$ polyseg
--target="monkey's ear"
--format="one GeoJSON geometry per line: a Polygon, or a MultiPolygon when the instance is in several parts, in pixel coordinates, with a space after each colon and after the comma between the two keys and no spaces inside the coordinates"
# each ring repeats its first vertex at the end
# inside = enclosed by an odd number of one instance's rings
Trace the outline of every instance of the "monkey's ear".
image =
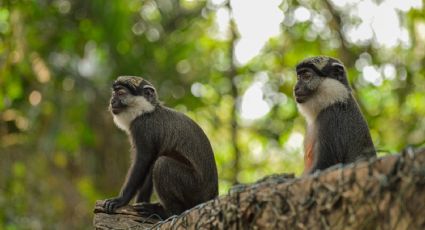
{"type": "Polygon", "coordinates": [[[151,98],[155,96],[155,90],[152,86],[148,85],[144,85],[146,86],[143,86],[143,91],[144,95],[151,98]]]}
{"type": "Polygon", "coordinates": [[[340,78],[343,78],[343,74],[345,73],[344,66],[341,64],[337,62],[335,62],[331,64],[332,68],[331,75],[332,73],[333,77],[339,80],[343,80],[340,78]]]}
{"type": "Polygon", "coordinates": [[[334,68],[333,69],[340,71],[344,71],[344,67],[341,63],[335,62],[334,62],[330,65],[334,68]]]}

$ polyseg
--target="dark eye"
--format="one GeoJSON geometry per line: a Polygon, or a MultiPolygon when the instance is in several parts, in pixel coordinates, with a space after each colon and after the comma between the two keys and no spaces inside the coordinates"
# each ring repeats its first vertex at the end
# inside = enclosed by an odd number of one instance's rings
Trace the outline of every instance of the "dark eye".
{"type": "Polygon", "coordinates": [[[304,72],[298,75],[298,79],[301,80],[306,81],[311,79],[313,75],[312,74],[311,72],[304,72]]]}

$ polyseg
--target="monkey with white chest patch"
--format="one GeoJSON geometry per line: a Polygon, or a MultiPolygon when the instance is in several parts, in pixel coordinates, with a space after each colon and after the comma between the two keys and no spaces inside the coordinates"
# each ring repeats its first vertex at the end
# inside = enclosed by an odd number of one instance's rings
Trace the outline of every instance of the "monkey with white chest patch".
{"type": "Polygon", "coordinates": [[[152,84],[140,77],[126,76],[121,76],[112,85],[112,95],[109,107],[116,125],[128,134],[132,147],[132,164],[128,172],[126,180],[119,196],[105,201],[104,206],[107,213],[112,213],[116,209],[129,203],[132,198],[136,196],[136,202],[144,202],[137,209],[145,215],[157,214],[163,219],[178,214],[199,204],[214,198],[218,195],[218,179],[216,165],[213,152],[208,138],[199,126],[192,120],[183,114],[168,108],[159,103],[155,89],[152,84]],[[159,203],[149,203],[153,188],[159,198],[159,203]]]}
{"type": "Polygon", "coordinates": [[[376,156],[375,149],[370,134],[368,126],[351,92],[351,88],[349,84],[343,64],[339,60],[329,57],[319,56],[305,59],[296,66],[297,82],[294,88],[294,94],[300,113],[307,119],[307,132],[305,137],[304,146],[305,150],[304,161],[305,165],[304,174],[309,174],[319,170],[323,170],[339,163],[345,164],[376,156]]]}

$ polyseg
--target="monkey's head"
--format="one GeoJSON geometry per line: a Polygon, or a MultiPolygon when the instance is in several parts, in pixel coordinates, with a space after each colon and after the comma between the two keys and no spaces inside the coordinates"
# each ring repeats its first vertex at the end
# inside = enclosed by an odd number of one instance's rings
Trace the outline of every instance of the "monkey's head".
{"type": "Polygon", "coordinates": [[[131,122],[137,117],[145,113],[152,112],[159,103],[157,97],[156,91],[152,84],[143,78],[134,76],[121,76],[116,80],[115,80],[112,86],[112,95],[110,100],[109,109],[114,117],[114,121],[117,125],[120,128],[127,131],[131,122]]]}
{"type": "Polygon", "coordinates": [[[347,101],[350,97],[351,93],[351,89],[347,79],[345,68],[339,60],[329,57],[321,56],[309,58],[302,61],[296,66],[297,82],[294,88],[294,95],[300,112],[306,117],[308,122],[313,122],[321,110],[335,103],[347,101]]]}
{"type": "Polygon", "coordinates": [[[322,56],[318,56],[305,59],[296,66],[297,82],[294,89],[294,93],[297,103],[303,103],[307,101],[315,95],[326,93],[333,93],[328,90],[335,91],[333,90],[351,91],[347,78],[344,66],[339,60],[331,57],[322,56]],[[328,89],[333,88],[335,89],[328,89]]]}

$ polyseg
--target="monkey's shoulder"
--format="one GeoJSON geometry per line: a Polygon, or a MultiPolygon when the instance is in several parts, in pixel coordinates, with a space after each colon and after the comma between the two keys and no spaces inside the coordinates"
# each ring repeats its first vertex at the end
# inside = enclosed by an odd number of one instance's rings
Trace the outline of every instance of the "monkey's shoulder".
{"type": "Polygon", "coordinates": [[[184,122],[195,123],[192,119],[185,114],[181,112],[175,110],[171,108],[161,105],[157,110],[158,113],[162,115],[160,116],[165,119],[171,120],[179,122],[184,122]]]}
{"type": "Polygon", "coordinates": [[[170,108],[163,105],[158,105],[156,109],[153,112],[144,114],[137,118],[136,122],[138,127],[143,127],[152,130],[156,130],[161,131],[161,129],[165,129],[164,131],[168,131],[171,129],[187,130],[200,129],[199,125],[196,123],[189,117],[183,113],[170,108]]]}
{"type": "Polygon", "coordinates": [[[321,113],[318,114],[318,118],[327,119],[345,119],[361,113],[359,108],[354,100],[355,99],[350,98],[349,99],[345,101],[337,102],[328,106],[319,112],[321,113]]]}
{"type": "Polygon", "coordinates": [[[368,130],[367,124],[357,104],[354,100],[349,100],[345,102],[339,102],[332,105],[326,108],[320,112],[317,118],[318,128],[324,132],[329,133],[326,135],[345,135],[354,131],[364,131],[368,130]],[[332,132],[327,132],[330,130],[335,130],[332,132]],[[339,132],[334,132],[337,130],[339,132]]]}
{"type": "Polygon", "coordinates": [[[353,100],[342,103],[337,103],[328,107],[321,112],[317,118],[318,130],[321,142],[326,143],[333,143],[329,140],[340,140],[337,142],[345,146],[350,146],[363,145],[365,142],[372,143],[371,140],[367,123],[360,110],[357,103],[353,100]]]}

